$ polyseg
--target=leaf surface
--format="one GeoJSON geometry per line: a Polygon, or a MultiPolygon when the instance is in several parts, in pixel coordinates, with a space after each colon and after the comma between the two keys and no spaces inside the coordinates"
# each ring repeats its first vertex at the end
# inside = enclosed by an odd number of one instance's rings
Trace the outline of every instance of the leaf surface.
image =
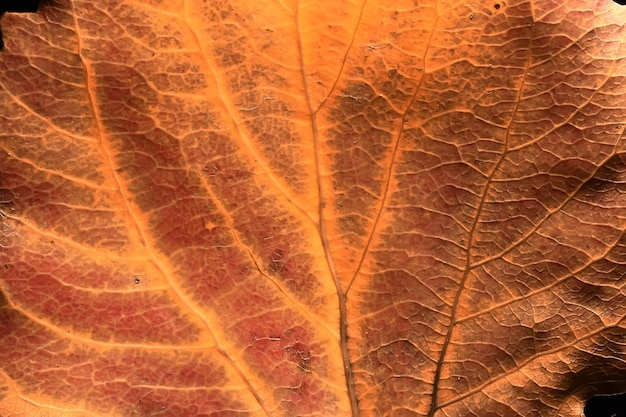
{"type": "Polygon", "coordinates": [[[610,1],[494,1],[473,3],[392,1],[80,1],[50,0],[36,15],[6,14],[1,21],[5,43],[0,59],[0,416],[506,416],[579,416],[589,396],[626,391],[626,293],[626,146],[623,138],[626,119],[626,13],[610,1]]]}

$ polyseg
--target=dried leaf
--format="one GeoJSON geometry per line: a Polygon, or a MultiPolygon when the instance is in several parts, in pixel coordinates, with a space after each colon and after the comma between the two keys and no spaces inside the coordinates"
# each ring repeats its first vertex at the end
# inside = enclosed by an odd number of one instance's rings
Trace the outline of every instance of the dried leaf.
{"type": "Polygon", "coordinates": [[[626,279],[626,99],[626,12],[610,1],[488,1],[473,3],[393,1],[121,1],[93,2],[50,0],[37,14],[4,14],[2,24],[5,44],[0,63],[0,416],[431,416],[581,416],[585,401],[593,395],[626,392],[626,279]]]}

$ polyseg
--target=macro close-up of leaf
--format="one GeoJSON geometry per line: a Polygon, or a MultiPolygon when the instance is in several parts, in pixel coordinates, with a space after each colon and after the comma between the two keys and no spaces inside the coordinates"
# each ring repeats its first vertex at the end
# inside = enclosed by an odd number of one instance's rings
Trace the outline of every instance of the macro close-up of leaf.
{"type": "Polygon", "coordinates": [[[52,0],[43,2],[36,13],[4,13],[1,22],[3,45],[0,55],[0,417],[202,416],[474,417],[583,416],[587,400],[626,391],[626,10],[608,0],[376,1],[121,0],[93,1],[52,0]]]}

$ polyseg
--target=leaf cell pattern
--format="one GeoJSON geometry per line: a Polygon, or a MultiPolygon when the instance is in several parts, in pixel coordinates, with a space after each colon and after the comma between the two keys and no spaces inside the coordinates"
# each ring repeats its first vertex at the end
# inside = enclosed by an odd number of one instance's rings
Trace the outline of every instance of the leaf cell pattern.
{"type": "Polygon", "coordinates": [[[344,1],[86,1],[52,0],[36,14],[4,14],[2,24],[5,46],[0,55],[0,347],[0,416],[375,416],[580,416],[587,397],[626,391],[626,280],[626,99],[626,12],[610,1],[344,1]]]}

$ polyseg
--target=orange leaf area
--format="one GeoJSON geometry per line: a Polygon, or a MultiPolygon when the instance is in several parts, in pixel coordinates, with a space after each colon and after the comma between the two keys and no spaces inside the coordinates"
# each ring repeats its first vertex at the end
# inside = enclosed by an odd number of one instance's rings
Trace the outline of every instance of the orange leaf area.
{"type": "Polygon", "coordinates": [[[579,416],[589,396],[626,391],[626,141],[626,13],[609,0],[448,2],[426,1],[88,1],[52,0],[36,14],[5,14],[1,20],[5,47],[0,53],[0,417],[201,416],[429,416],[579,416]]]}

